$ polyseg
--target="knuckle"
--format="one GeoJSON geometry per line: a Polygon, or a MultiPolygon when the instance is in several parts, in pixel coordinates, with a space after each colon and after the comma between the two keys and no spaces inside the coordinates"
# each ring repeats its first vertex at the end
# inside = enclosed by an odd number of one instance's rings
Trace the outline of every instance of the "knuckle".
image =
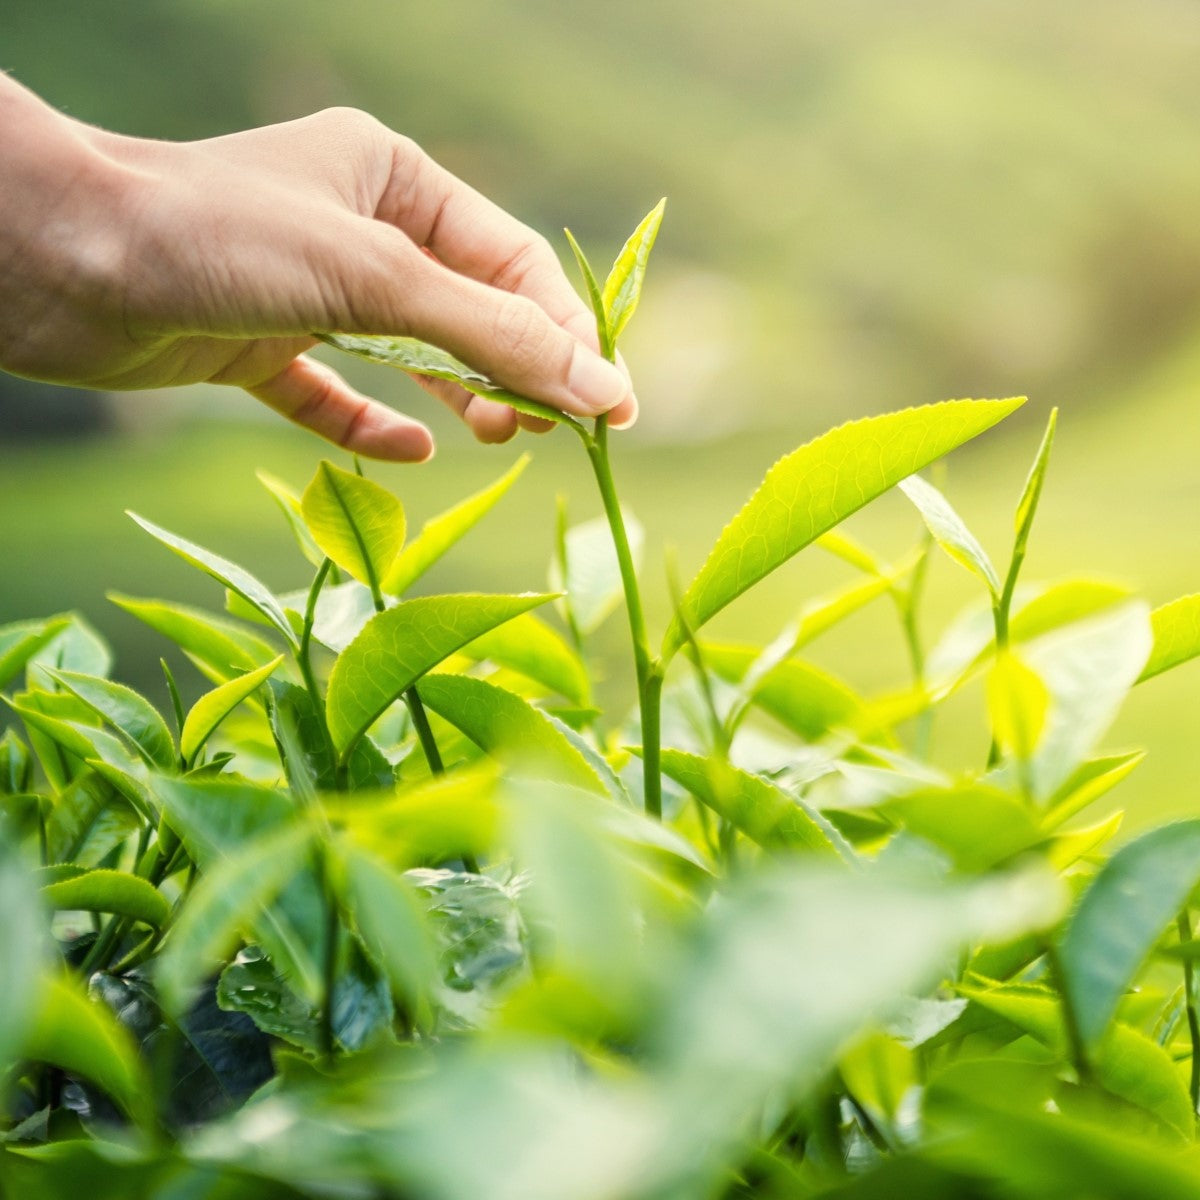
{"type": "Polygon", "coordinates": [[[377,136],[385,131],[385,126],[376,118],[364,110],[349,106],[334,106],[323,110],[315,115],[314,120],[331,127],[342,136],[366,140],[377,136]]]}
{"type": "Polygon", "coordinates": [[[549,321],[533,302],[523,297],[509,294],[501,297],[495,308],[492,319],[492,331],[499,351],[503,357],[522,370],[532,370],[544,365],[551,351],[549,321]]]}

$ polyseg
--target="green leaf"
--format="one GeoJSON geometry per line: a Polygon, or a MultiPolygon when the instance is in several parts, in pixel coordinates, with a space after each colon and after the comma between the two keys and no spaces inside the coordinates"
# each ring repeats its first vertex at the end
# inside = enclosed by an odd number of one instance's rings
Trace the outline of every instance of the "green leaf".
{"type": "MultiPolygon", "coordinates": [[[[19,1045],[38,1007],[40,974],[47,947],[45,919],[31,875],[17,855],[8,851],[6,837],[0,843],[0,925],[0,965],[5,983],[0,989],[0,1063],[15,1062],[19,1045]]],[[[0,835],[7,835],[7,829],[0,824],[0,835]]]]}
{"type": "Polygon", "coordinates": [[[95,713],[133,741],[149,764],[170,772],[177,765],[173,739],[165,722],[151,703],[132,689],[104,679],[69,671],[53,672],[53,678],[65,686],[95,713]]]}
{"type": "MultiPolygon", "coordinates": [[[[863,702],[842,682],[811,664],[793,659],[777,664],[760,677],[751,692],[751,700],[794,733],[810,741],[817,741],[835,728],[854,725],[864,714],[863,702]]],[[[760,652],[756,647],[703,643],[702,648],[705,664],[721,678],[734,683],[741,682],[746,673],[758,659],[760,652]]]]}
{"type": "Polygon", "coordinates": [[[569,229],[564,228],[564,233],[576,260],[588,294],[589,300],[596,322],[598,342],[603,357],[609,359],[613,358],[613,340],[610,332],[607,312],[600,287],[589,261],[569,229]]]}
{"type": "Polygon", "coordinates": [[[1182,597],[1157,608],[1150,614],[1153,633],[1153,650],[1137,682],[1144,681],[1200,655],[1200,593],[1182,597]]]}
{"type": "Polygon", "coordinates": [[[1084,622],[1079,622],[1025,644],[1022,653],[1025,662],[1049,690],[1050,700],[1045,725],[1036,751],[1029,761],[1029,774],[1035,797],[1042,800],[1055,793],[1087,757],[1113,720],[1144,666],[1152,646],[1148,607],[1140,602],[1131,602],[1084,622]]]}
{"type": "Polygon", "coordinates": [[[42,898],[51,909],[70,911],[76,910],[111,913],[138,921],[157,929],[165,925],[170,916],[170,906],[163,894],[144,879],[124,872],[104,869],[91,871],[42,887],[42,898]]]}
{"type": "Polygon", "coordinates": [[[325,555],[317,545],[304,522],[301,506],[301,497],[288,484],[267,472],[260,470],[255,473],[260,482],[277,502],[302,553],[312,566],[319,568],[324,559],[325,555]]]}
{"type": "Polygon", "coordinates": [[[316,543],[332,561],[375,593],[403,546],[406,528],[403,508],[398,499],[377,483],[342,469],[326,460],[321,462],[313,479],[304,492],[301,503],[304,519],[316,543]]]}
{"type": "Polygon", "coordinates": [[[146,531],[182,558],[228,588],[258,612],[281,633],[290,645],[298,646],[298,639],[278,602],[268,588],[243,568],[130,512],[129,516],[146,531]]]}
{"type": "Polygon", "coordinates": [[[967,872],[980,873],[1043,840],[1044,834],[1027,807],[1006,792],[978,782],[947,788],[925,788],[890,798],[878,807],[878,811],[949,853],[956,867],[967,872]]]}
{"type": "Polygon", "coordinates": [[[261,666],[276,656],[277,651],[269,643],[237,624],[195,608],[152,600],[140,599],[110,592],[106,596],[111,602],[176,643],[216,683],[261,666]]]}
{"type": "Polygon", "coordinates": [[[587,670],[577,654],[557,632],[533,613],[526,613],[492,630],[463,647],[462,653],[477,661],[487,660],[517,672],[566,698],[578,707],[589,707],[591,700],[587,670]]]}
{"type": "Polygon", "coordinates": [[[104,1006],[88,999],[73,980],[65,976],[47,975],[41,983],[36,1014],[22,1041],[19,1057],[39,1062],[49,1063],[92,1080],[107,1092],[132,1119],[146,1125],[151,1119],[150,1098],[153,1093],[130,1036],[104,1006]]]}
{"type": "Polygon", "coordinates": [[[339,657],[331,672],[326,700],[328,725],[337,751],[343,760],[359,737],[413,682],[454,652],[492,628],[547,601],[550,596],[534,594],[508,596],[465,594],[417,598],[375,615],[339,657]]]}
{"type": "Polygon", "coordinates": [[[347,907],[368,949],[383,969],[395,993],[415,1015],[424,1012],[428,1006],[432,980],[436,977],[437,963],[423,905],[411,885],[370,854],[352,847],[342,855],[347,907]]]}
{"type": "MultiPolygon", "coordinates": [[[[1153,1041],[1126,1024],[1115,1025],[1101,1046],[1093,1064],[1098,1082],[1108,1091],[1151,1112],[1173,1130],[1192,1139],[1195,1121],[1185,1084],[1169,1055],[1153,1041]]],[[[1010,988],[959,987],[960,993],[1061,1054],[1066,1053],[1066,1040],[1058,997],[1010,988]]]]}
{"type": "MultiPolygon", "coordinates": [[[[1017,409],[1022,399],[998,401],[951,401],[847,423],[815,439],[774,464],[748,502],[725,529],[699,572],[681,600],[690,626],[695,631],[729,603],[807,545],[887,489],[950,450],[987,429],[1017,409]]],[[[673,655],[685,642],[683,627],[677,618],[669,628],[664,643],[663,658],[673,655]]]]}
{"type": "Polygon", "coordinates": [[[950,558],[980,578],[986,585],[994,599],[999,596],[1001,584],[989,556],[942,493],[918,475],[913,475],[900,481],[898,487],[916,507],[933,537],[950,558]]]}
{"type": "Polygon", "coordinates": [[[87,866],[99,865],[109,853],[141,828],[142,823],[136,811],[106,782],[90,772],[71,784],[57,796],[46,822],[48,853],[51,861],[72,861],[87,866]]]}
{"type": "Polygon", "coordinates": [[[642,289],[647,263],[662,221],[666,202],[664,197],[646,216],[631,235],[614,262],[603,288],[602,299],[607,318],[610,345],[614,347],[621,333],[636,309],[642,289]]]}
{"type": "Polygon", "coordinates": [[[223,684],[202,696],[188,712],[180,737],[180,750],[185,761],[193,766],[198,755],[207,740],[226,717],[244,700],[248,697],[273,673],[283,660],[281,654],[272,661],[257,669],[223,684]]]}
{"type": "Polygon", "coordinates": [[[1115,1015],[1120,1000],[1162,934],[1200,880],[1200,819],[1168,824],[1145,834],[1118,850],[1087,889],[1062,939],[1060,950],[1065,1000],[1071,1004],[1081,1036],[1090,1047],[1099,1041],[1115,1015]]]}
{"type": "Polygon", "coordinates": [[[1122,754],[1101,757],[1084,762],[1060,787],[1048,802],[1043,824],[1048,829],[1058,826],[1104,795],[1129,775],[1146,757],[1145,751],[1135,751],[1122,754]]]}
{"type": "Polygon", "coordinates": [[[715,759],[710,760],[677,749],[663,749],[661,759],[663,772],[763,848],[811,851],[835,858],[843,856],[838,847],[845,844],[824,819],[801,802],[767,780],[715,759]]]}
{"type": "Polygon", "coordinates": [[[1000,651],[988,676],[987,697],[992,729],[997,744],[1005,754],[1014,756],[1024,762],[1033,757],[1045,726],[1050,700],[1049,691],[1038,675],[1014,652],[1007,648],[1000,651]]]}
{"type": "Polygon", "coordinates": [[[1053,407],[1049,416],[1046,429],[1025,484],[1015,515],[1015,537],[1013,557],[1016,561],[1024,556],[1044,482],[1056,430],[1058,409],[1053,407]]]}
{"type": "Polygon", "coordinates": [[[551,718],[515,694],[479,679],[463,676],[436,674],[423,680],[418,690],[424,705],[458,728],[485,752],[532,778],[557,779],[588,791],[604,793],[606,789],[596,771],[551,718]]]}
{"type": "MultiPolygon", "coordinates": [[[[162,776],[155,785],[169,827],[177,833],[189,855],[203,873],[215,871],[223,860],[238,856],[247,845],[295,826],[297,815],[292,798],[280,791],[230,777],[212,780],[162,776]]],[[[320,971],[318,966],[325,942],[326,906],[313,870],[301,870],[254,922],[255,939],[269,952],[277,970],[312,1001],[320,996],[320,971]]]]}
{"type": "Polygon", "coordinates": [[[452,381],[471,393],[508,406],[519,412],[568,425],[580,430],[584,427],[571,415],[547,405],[524,398],[497,385],[485,376],[464,364],[445,351],[414,338],[377,336],[337,333],[317,333],[320,340],[341,351],[369,361],[398,368],[406,372],[452,381]]]}
{"type": "MultiPolygon", "coordinates": [[[[571,527],[566,533],[564,543],[566,563],[565,577],[557,559],[550,564],[549,581],[552,590],[567,593],[558,606],[565,609],[568,604],[580,633],[587,635],[598,627],[621,603],[624,594],[619,565],[610,527],[605,518],[601,517],[571,527]]],[[[643,528],[633,515],[622,507],[622,514],[635,566],[640,562],[644,540],[643,528]]]]}
{"type": "Polygon", "coordinates": [[[155,977],[165,1009],[181,1017],[194,1001],[200,984],[236,947],[239,939],[263,920],[259,912],[272,901],[303,865],[313,840],[313,831],[308,825],[294,825],[259,837],[220,861],[205,873],[183,906],[155,966],[155,977]]]}
{"type": "Polygon", "coordinates": [[[426,522],[419,533],[404,547],[383,579],[383,590],[390,595],[401,595],[489,512],[514,484],[528,465],[531,456],[523,454],[504,475],[480,491],[426,522]]]}
{"type": "Polygon", "coordinates": [[[0,688],[2,688],[20,673],[29,659],[50,642],[70,624],[70,617],[65,615],[38,621],[21,621],[0,626],[0,688]]]}
{"type": "Polygon", "coordinates": [[[26,666],[31,685],[40,684],[35,673],[35,668],[65,669],[82,672],[96,676],[107,677],[112,669],[113,661],[112,649],[107,640],[80,613],[70,613],[65,627],[28,659],[26,666]]]}

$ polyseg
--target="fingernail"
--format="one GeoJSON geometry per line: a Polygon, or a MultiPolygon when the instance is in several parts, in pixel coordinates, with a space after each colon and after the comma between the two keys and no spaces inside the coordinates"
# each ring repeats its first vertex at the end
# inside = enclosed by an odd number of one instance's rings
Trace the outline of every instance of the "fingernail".
{"type": "Polygon", "coordinates": [[[617,367],[580,346],[574,352],[568,378],[568,386],[583,407],[592,413],[606,412],[613,408],[630,394],[629,384],[617,367]]]}
{"type": "Polygon", "coordinates": [[[620,421],[610,421],[609,426],[612,430],[621,431],[626,430],[633,426],[638,418],[639,412],[639,403],[635,393],[630,393],[626,402],[629,411],[620,421]]]}

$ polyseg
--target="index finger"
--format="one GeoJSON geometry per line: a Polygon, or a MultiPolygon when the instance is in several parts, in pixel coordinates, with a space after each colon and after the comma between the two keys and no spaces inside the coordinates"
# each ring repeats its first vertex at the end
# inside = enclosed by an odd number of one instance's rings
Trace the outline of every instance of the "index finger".
{"type": "Polygon", "coordinates": [[[524,296],[538,304],[548,316],[594,350],[599,350],[592,314],[569,283],[549,242],[430,158],[422,149],[408,139],[397,137],[391,178],[374,215],[402,229],[413,241],[429,250],[447,267],[480,282],[524,296]]]}

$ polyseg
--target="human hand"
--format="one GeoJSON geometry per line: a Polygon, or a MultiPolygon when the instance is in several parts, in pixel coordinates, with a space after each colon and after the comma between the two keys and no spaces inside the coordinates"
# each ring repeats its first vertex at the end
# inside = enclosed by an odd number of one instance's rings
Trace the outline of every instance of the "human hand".
{"type": "MultiPolygon", "coordinates": [[[[442,347],[510,390],[582,417],[608,412],[615,428],[632,423],[637,407],[626,373],[597,354],[593,318],[567,281],[548,243],[429,159],[415,144],[354,110],[331,110],[306,119],[197,143],[164,143],[121,137],[72,122],[0,76],[0,137],[7,172],[0,189],[0,345],[0,366],[30,377],[108,389],[157,387],[203,381],[238,385],[279,412],[353,451],[377,458],[423,462],[434,450],[425,426],[355,392],[332,369],[306,356],[314,330],[417,336],[442,347]]],[[[506,441],[518,427],[549,427],[445,381],[422,379],[484,441],[506,441]]]]}

